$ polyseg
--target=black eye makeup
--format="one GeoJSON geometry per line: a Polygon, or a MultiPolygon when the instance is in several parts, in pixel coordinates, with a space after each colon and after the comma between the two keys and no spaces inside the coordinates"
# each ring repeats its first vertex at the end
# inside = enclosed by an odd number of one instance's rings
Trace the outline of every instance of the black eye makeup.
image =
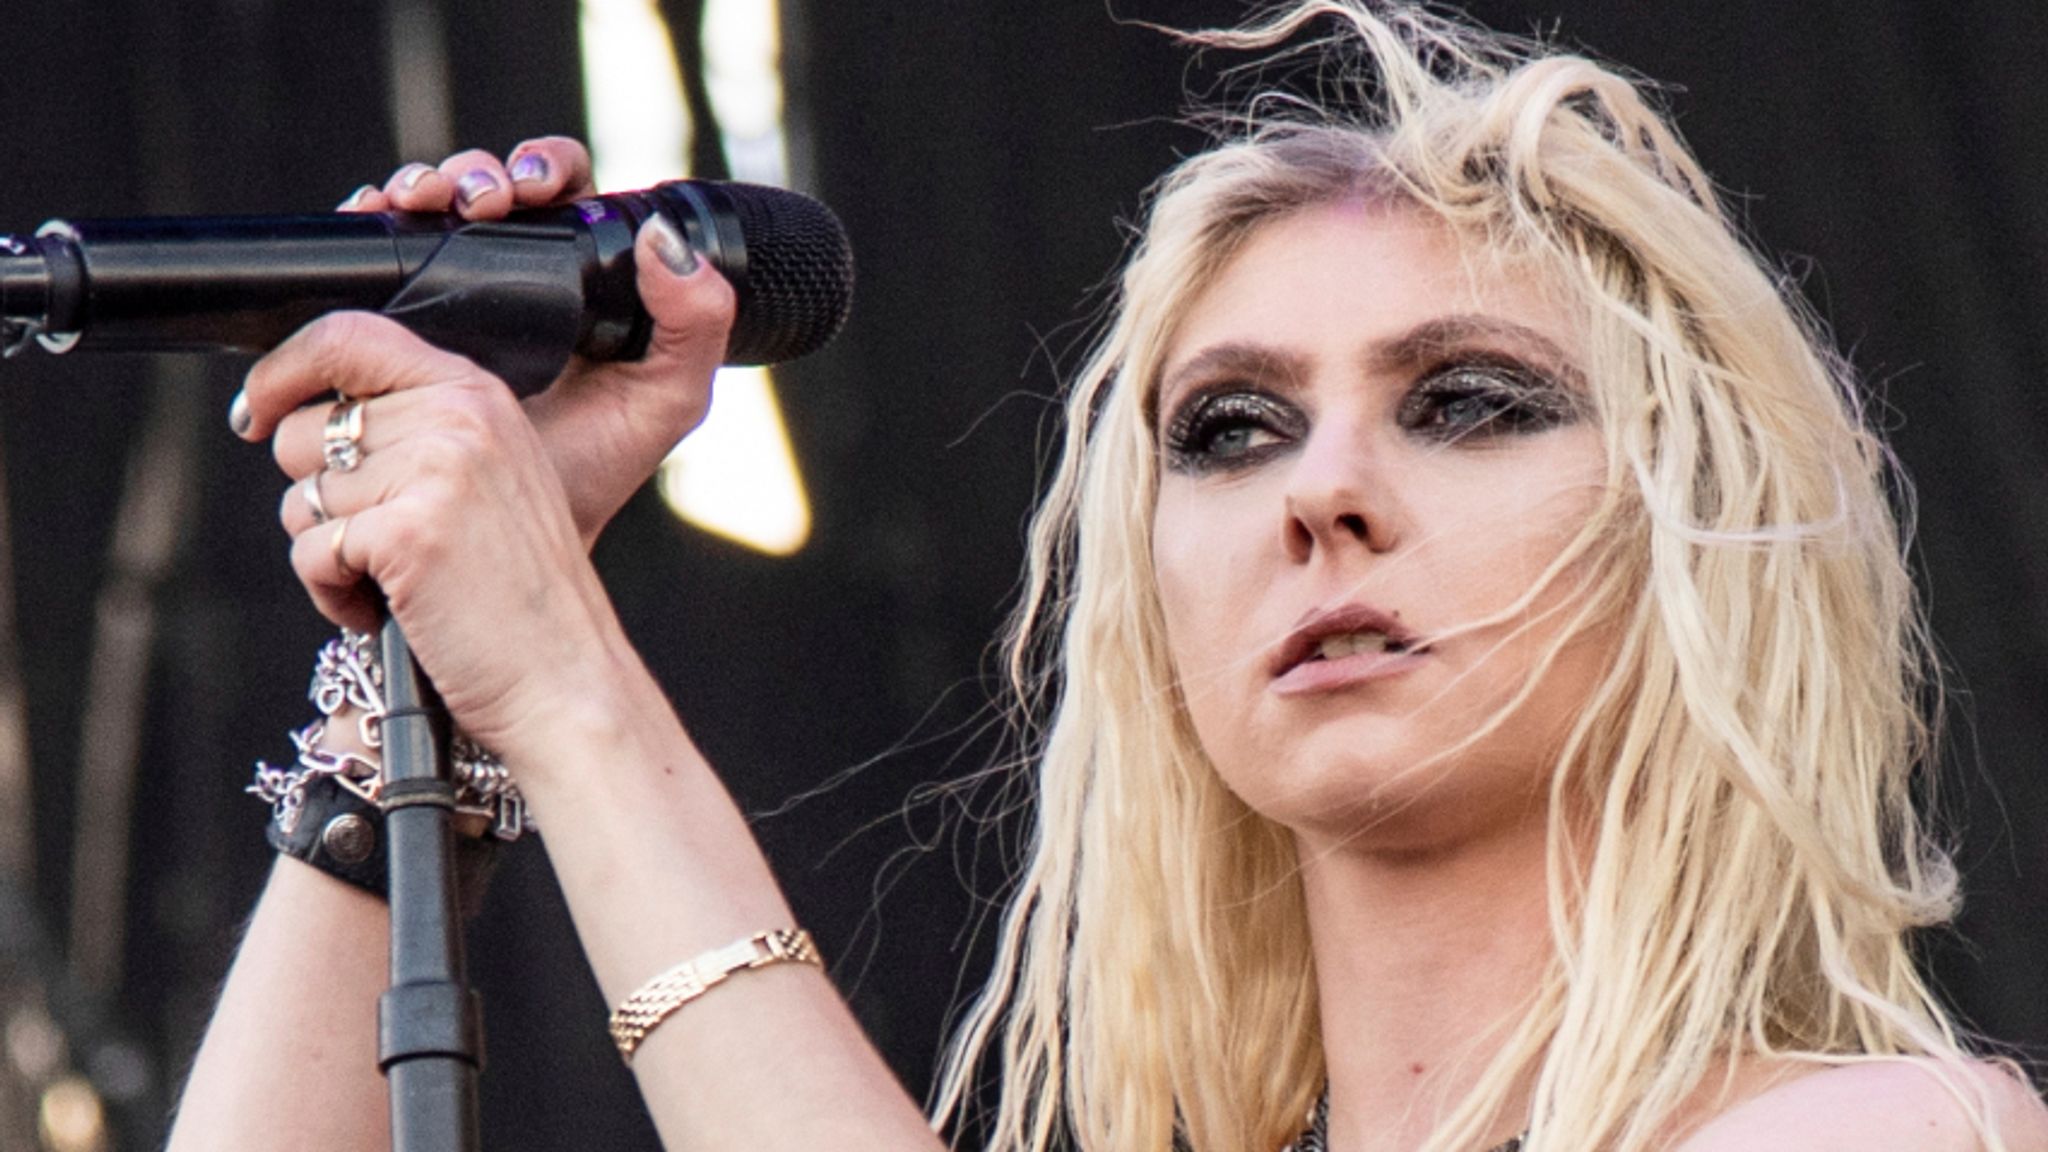
{"type": "Polygon", "coordinates": [[[1308,432],[1308,419],[1298,405],[1271,393],[1239,383],[1226,382],[1191,390],[1177,405],[1165,426],[1162,442],[1168,468],[1194,476],[1243,468],[1262,461],[1288,448],[1308,432]]]}
{"type": "MultiPolygon", "coordinates": [[[[1407,435],[1438,444],[1468,443],[1473,446],[1563,426],[1578,420],[1582,406],[1576,392],[1555,374],[1501,353],[1477,352],[1446,357],[1416,373],[1398,401],[1393,419],[1407,435]]],[[[1290,449],[1308,435],[1312,421],[1304,407],[1291,398],[1242,379],[1227,378],[1189,388],[1166,417],[1160,434],[1165,464],[1172,471],[1198,477],[1250,468],[1290,449]]]]}
{"type": "Polygon", "coordinates": [[[1486,356],[1455,360],[1424,372],[1400,401],[1396,419],[1404,430],[1446,443],[1543,431],[1574,422],[1581,408],[1575,393],[1553,376],[1508,357],[1486,356]]]}

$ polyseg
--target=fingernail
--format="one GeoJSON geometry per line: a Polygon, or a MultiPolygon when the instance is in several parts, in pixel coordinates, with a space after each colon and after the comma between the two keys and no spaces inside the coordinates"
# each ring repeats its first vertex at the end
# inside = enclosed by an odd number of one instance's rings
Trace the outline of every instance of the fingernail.
{"type": "Polygon", "coordinates": [[[415,188],[426,176],[435,171],[432,167],[423,163],[415,163],[405,166],[400,172],[398,178],[401,185],[407,189],[415,188]]]}
{"type": "Polygon", "coordinates": [[[231,429],[238,436],[246,436],[252,424],[252,416],[245,390],[237,392],[231,403],[228,418],[231,429]]]}
{"type": "Polygon", "coordinates": [[[500,184],[489,171],[482,169],[473,169],[462,176],[457,183],[457,197],[464,206],[469,206],[482,197],[499,190],[500,184]]]}
{"type": "Polygon", "coordinates": [[[515,183],[537,183],[546,181],[550,173],[550,166],[545,156],[537,152],[527,152],[515,158],[508,172],[515,183]]]}
{"type": "Polygon", "coordinates": [[[365,184],[359,188],[340,204],[337,209],[343,211],[355,208],[361,204],[365,198],[376,190],[374,185],[365,184]]]}
{"type": "Polygon", "coordinates": [[[681,277],[693,274],[699,266],[699,260],[696,253],[665,216],[655,215],[648,226],[653,234],[652,244],[657,256],[673,275],[681,277]]]}

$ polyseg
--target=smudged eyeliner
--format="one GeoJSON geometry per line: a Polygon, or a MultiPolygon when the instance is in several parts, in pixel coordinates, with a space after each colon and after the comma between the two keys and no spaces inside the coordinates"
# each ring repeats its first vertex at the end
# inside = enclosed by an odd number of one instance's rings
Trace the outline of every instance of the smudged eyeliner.
{"type": "MultiPolygon", "coordinates": [[[[1395,419],[1404,432],[1444,444],[1537,433],[1574,422],[1582,411],[1575,392],[1550,374],[1508,356],[1470,354],[1422,371],[1398,403],[1395,419]]],[[[1248,468],[1288,449],[1309,433],[1310,419],[1298,404],[1238,380],[1225,380],[1197,388],[1178,403],[1160,438],[1169,470],[1199,476],[1248,468]]]]}

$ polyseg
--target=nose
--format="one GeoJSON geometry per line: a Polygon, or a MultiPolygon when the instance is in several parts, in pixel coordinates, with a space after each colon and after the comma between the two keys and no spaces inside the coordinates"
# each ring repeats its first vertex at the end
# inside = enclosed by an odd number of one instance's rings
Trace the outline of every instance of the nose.
{"type": "Polygon", "coordinates": [[[1377,474],[1378,456],[1361,436],[1347,435],[1326,426],[1313,434],[1295,461],[1284,497],[1283,544],[1290,559],[1305,564],[1320,550],[1337,556],[1352,548],[1383,554],[1397,542],[1393,486],[1377,474]]]}

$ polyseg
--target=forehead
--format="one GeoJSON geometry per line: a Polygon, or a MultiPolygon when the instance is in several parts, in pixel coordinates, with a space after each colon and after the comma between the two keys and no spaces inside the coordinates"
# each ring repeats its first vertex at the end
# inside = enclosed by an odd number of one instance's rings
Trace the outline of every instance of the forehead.
{"type": "Polygon", "coordinates": [[[1220,344],[1247,344],[1351,358],[1452,318],[1474,322],[1452,328],[1523,328],[1557,348],[1574,364],[1584,364],[1585,326],[1563,291],[1528,262],[1466,239],[1440,221],[1415,209],[1352,198],[1303,209],[1260,226],[1184,313],[1169,340],[1161,380],[1171,383],[1175,367],[1220,344]]]}

